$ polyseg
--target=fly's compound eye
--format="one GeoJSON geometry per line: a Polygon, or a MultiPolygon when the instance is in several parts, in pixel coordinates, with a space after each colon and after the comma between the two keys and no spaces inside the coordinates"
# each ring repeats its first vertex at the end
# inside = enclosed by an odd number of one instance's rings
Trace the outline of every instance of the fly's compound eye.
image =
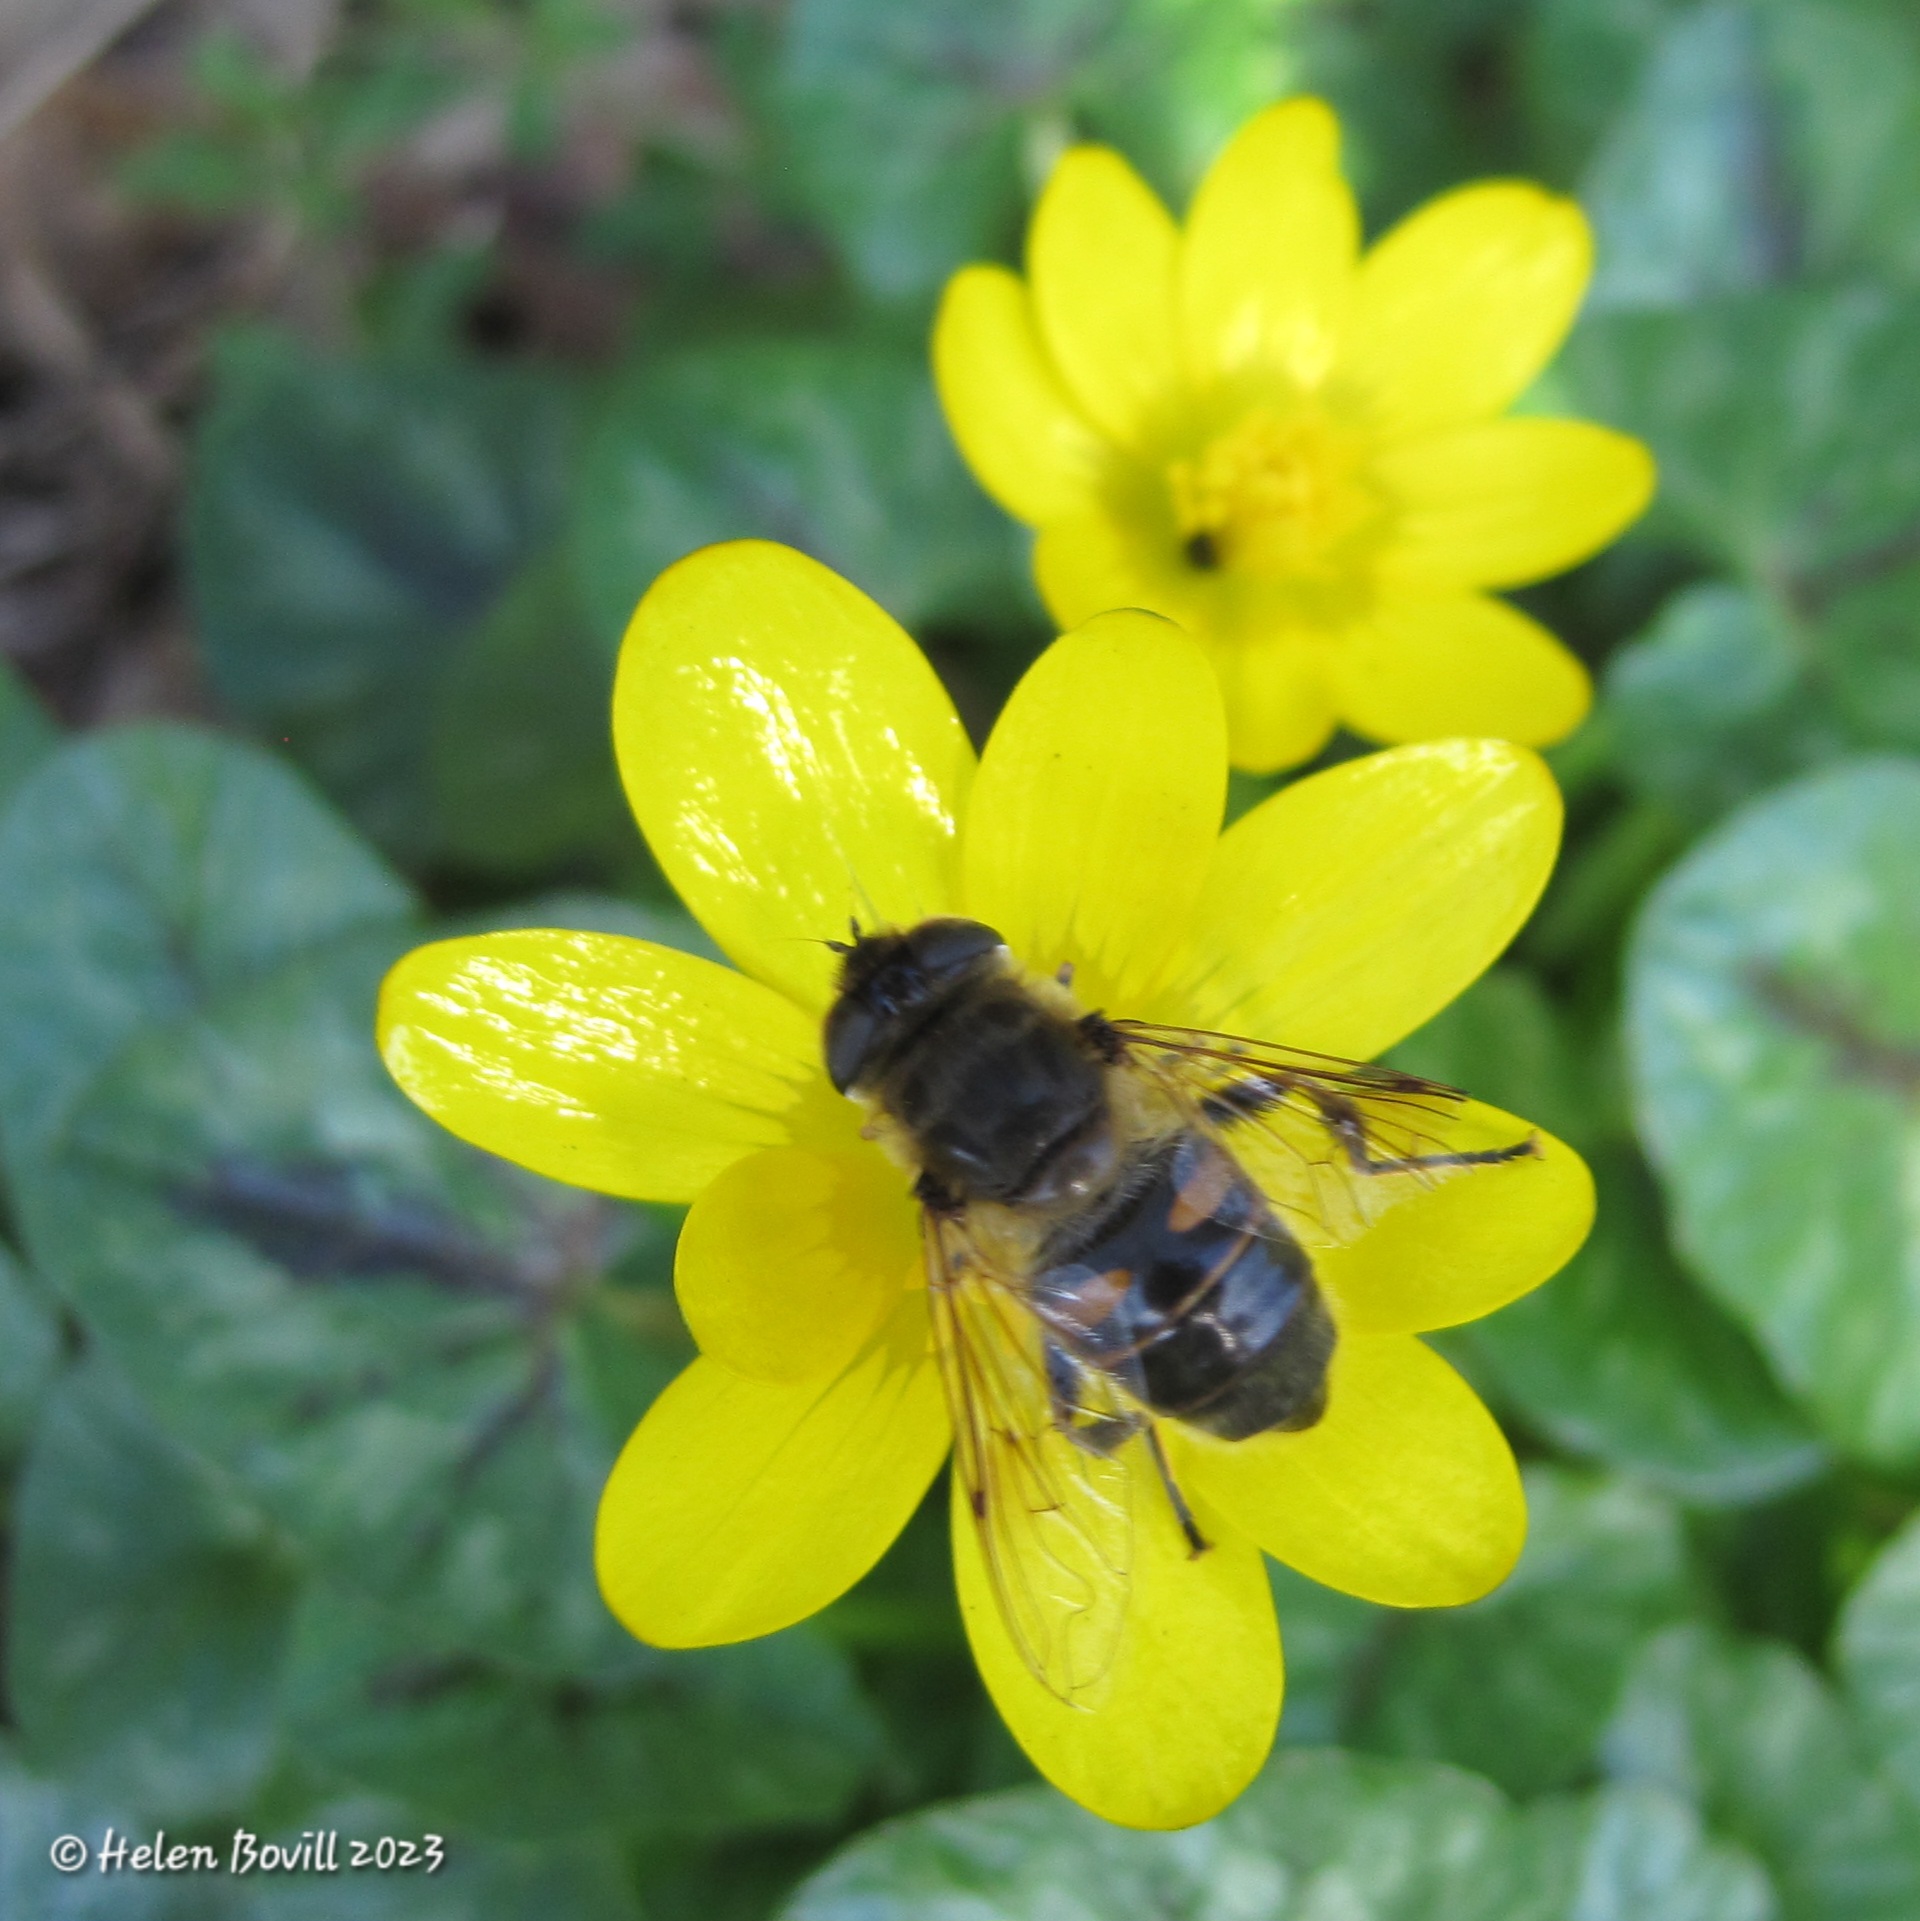
{"type": "Polygon", "coordinates": [[[982,958],[1006,944],[996,930],[976,921],[952,917],[928,920],[914,929],[908,937],[913,960],[930,981],[942,981],[958,975],[982,958]]]}
{"type": "Polygon", "coordinates": [[[844,1094],[859,1081],[878,1037],[880,1021],[872,1009],[856,1000],[842,998],[831,1010],[825,1026],[824,1045],[828,1075],[836,1091],[844,1094]]]}

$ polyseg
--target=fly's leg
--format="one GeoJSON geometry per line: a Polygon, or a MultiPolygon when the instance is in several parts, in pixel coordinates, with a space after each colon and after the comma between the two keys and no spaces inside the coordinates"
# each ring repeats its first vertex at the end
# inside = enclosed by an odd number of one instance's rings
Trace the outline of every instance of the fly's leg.
{"type": "Polygon", "coordinates": [[[1051,1340],[1044,1345],[1052,1416],[1056,1429],[1075,1446],[1099,1457],[1109,1457],[1128,1441],[1142,1433],[1192,1557],[1196,1558],[1209,1548],[1174,1477],[1156,1427],[1144,1413],[1090,1414],[1079,1397],[1084,1366],[1051,1340]]]}
{"type": "Polygon", "coordinates": [[[1147,1440],[1152,1457],[1189,1548],[1190,1558],[1197,1558],[1208,1550],[1209,1544],[1200,1531],[1185,1498],[1173,1476],[1164,1448],[1156,1428],[1149,1423],[1146,1427],[1147,1440]]]}
{"type": "Polygon", "coordinates": [[[1258,1116],[1291,1098],[1308,1100],[1331,1137],[1342,1149],[1352,1171],[1369,1176],[1502,1164],[1542,1153],[1536,1133],[1506,1147],[1406,1155],[1375,1155],[1364,1118],[1356,1103],[1306,1078],[1252,1073],[1209,1094],[1201,1105],[1206,1118],[1222,1125],[1258,1116]]]}

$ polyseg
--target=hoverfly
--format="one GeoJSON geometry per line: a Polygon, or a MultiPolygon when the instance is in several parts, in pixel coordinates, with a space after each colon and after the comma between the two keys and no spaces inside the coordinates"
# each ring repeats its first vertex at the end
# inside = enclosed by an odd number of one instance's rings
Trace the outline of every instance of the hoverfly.
{"type": "Polygon", "coordinates": [[[1062,1701],[1083,1700],[1110,1664],[1126,1618],[1134,1474],[1157,1475],[1194,1556],[1208,1545],[1173,1475],[1159,1423],[1180,1422],[1229,1441],[1312,1426],[1323,1414],[1336,1331],[1300,1232],[1343,1239],[1367,1219],[1370,1181],[1508,1161],[1539,1152],[1536,1140],[1452,1152],[1431,1131],[1465,1100],[1456,1090],[1390,1069],[1082,1010],[1070,992],[1070,969],[1047,981],[1023,973],[996,931],[969,919],[938,918],[833,944],[842,961],[823,1039],[832,1084],[868,1108],[868,1132],[915,1173],[935,1341],[955,1434],[955,1460],[996,1604],[1026,1667],[1062,1701]]]}

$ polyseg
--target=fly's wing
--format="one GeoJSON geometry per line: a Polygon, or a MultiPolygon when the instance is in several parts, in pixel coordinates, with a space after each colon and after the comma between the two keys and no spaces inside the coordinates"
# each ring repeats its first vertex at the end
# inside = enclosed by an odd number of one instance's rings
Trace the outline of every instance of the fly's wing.
{"type": "Polygon", "coordinates": [[[1152,1467],[1136,1430],[1141,1421],[1116,1384],[1094,1371],[1049,1365],[1045,1333],[1011,1277],[996,1272],[971,1241],[962,1219],[928,1213],[924,1220],[932,1323],[955,1436],[954,1468],[967,1498],[989,1584],[1004,1624],[1025,1665],[1048,1690],[1068,1705],[1091,1705],[1117,1653],[1128,1610],[1132,1559],[1133,1476],[1152,1467]],[[1108,1438],[1133,1435],[1105,1454],[1070,1439],[1063,1426],[1108,1438]]]}
{"type": "Polygon", "coordinates": [[[1193,1121],[1221,1137],[1300,1240],[1309,1247],[1349,1244],[1414,1188],[1428,1188],[1472,1169],[1537,1155],[1538,1138],[1452,1087],[1385,1067],[1192,1029],[1121,1020],[1113,1024],[1133,1064],[1149,1073],[1193,1121]]]}

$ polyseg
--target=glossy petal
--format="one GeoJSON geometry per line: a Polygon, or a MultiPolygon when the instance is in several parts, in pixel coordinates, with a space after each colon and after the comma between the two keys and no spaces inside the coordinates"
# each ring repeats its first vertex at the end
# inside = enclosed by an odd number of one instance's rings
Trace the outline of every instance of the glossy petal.
{"type": "Polygon", "coordinates": [[[1017,1740],[1043,1774],[1073,1799],[1110,1821],[1135,1828],[1179,1828],[1206,1819],[1229,1803],[1256,1773],[1271,1747],[1278,1720],[1282,1688],[1281,1651],[1265,1569],[1254,1546],[1225,1529],[1202,1498],[1195,1515],[1212,1544],[1206,1555],[1192,1557],[1157,1478],[1145,1470],[1134,1475],[1132,1598],[1124,1638],[1099,1696],[1086,1706],[1068,1706],[1032,1677],[1009,1638],[987,1581],[976,1531],[957,1479],[951,1515],[956,1579],[969,1641],[990,1695],[1017,1740]]]}
{"type": "Polygon", "coordinates": [[[683,1314],[704,1355],[751,1379],[774,1382],[817,1381],[840,1373],[896,1307],[902,1283],[921,1261],[918,1213],[908,1194],[908,1178],[875,1149],[836,1154],[789,1147],[765,1149],[736,1161],[699,1196],[685,1222],[675,1254],[675,1289],[683,1314]]]}
{"type": "Polygon", "coordinates": [[[1574,319],[1591,270],[1591,237],[1578,205],[1524,182],[1490,182],[1459,188],[1420,207],[1384,237],[1360,264],[1341,378],[1380,431],[1399,438],[1485,419],[1510,405],[1547,364],[1574,319]]]}
{"type": "Polygon", "coordinates": [[[950,1439],[944,1400],[928,1345],[924,1293],[905,1295],[878,1339],[832,1381],[781,1386],[749,1381],[708,1359],[695,1360],[656,1401],[621,1452],[601,1500],[595,1563],[606,1604],[633,1634],[659,1646],[704,1646],[750,1638],[799,1622],[839,1596],[876,1562],[920,1502],[950,1439]]]}
{"type": "Polygon", "coordinates": [[[1318,386],[1333,363],[1350,291],[1359,238],[1359,216],[1339,168],[1339,125],[1329,107],[1314,98],[1296,98],[1271,107],[1246,123],[1216,160],[1195,195],[1186,226],[1180,265],[1181,318],[1187,365],[1199,387],[1254,367],[1276,368],[1304,390],[1318,386]]]}
{"type": "Polygon", "coordinates": [[[1337,720],[1321,649],[1302,636],[1285,632],[1258,634],[1231,632],[1215,653],[1228,715],[1231,765],[1249,773],[1269,773],[1310,760],[1332,733],[1337,720]]]}
{"type": "Polygon", "coordinates": [[[999,929],[1026,965],[1049,975],[1064,961],[1076,968],[1076,991],[1089,1006],[1129,1005],[1145,990],[1182,936],[1219,829],[1225,794],[1226,728],[1216,676],[1200,648],[1177,627],[1153,614],[1124,610],[1098,616],[1051,647],[1021,680],[997,723],[976,779],[962,843],[965,911],[999,929]]]}
{"type": "Polygon", "coordinates": [[[1345,1245],[1315,1251],[1316,1271],[1335,1303],[1340,1326],[1357,1335],[1408,1333],[1454,1325],[1481,1317],[1530,1291],[1558,1271],[1583,1243],[1595,1212],[1593,1182],[1584,1161],[1563,1143],[1496,1109],[1472,1102],[1445,1127],[1447,1151],[1503,1147],[1533,1136],[1537,1156],[1424,1176],[1354,1177],[1370,1190],[1386,1191],[1391,1198],[1374,1212],[1367,1232],[1345,1245]]]}
{"type": "Polygon", "coordinates": [[[1377,479],[1399,504],[1394,532],[1378,563],[1383,580],[1433,587],[1512,586],[1550,576],[1597,551],[1640,515],[1652,497],[1656,473],[1646,446],[1631,437],[1582,421],[1516,417],[1421,439],[1383,454],[1374,462],[1377,479]]]}
{"type": "Polygon", "coordinates": [[[817,1027],[786,1000],[750,979],[698,957],[633,939],[572,931],[524,930],[434,943],[407,954],[388,974],[380,998],[377,1037],[389,1070],[410,1098],[458,1137],[556,1179],[607,1193],[659,1201],[687,1201],[742,1154],[813,1131],[825,1088],[817,1027]]]}
{"type": "Polygon", "coordinates": [[[1328,1410],[1316,1426],[1297,1434],[1274,1433],[1227,1443],[1185,1428],[1169,1428],[1176,1463],[1233,1528],[1245,1532],[1270,1554],[1325,1585],[1391,1606],[1418,1607],[1461,1604],[1485,1594],[1511,1571],[1525,1537],[1525,1502],[1518,1471],[1502,1432],[1468,1385],[1446,1362],[1410,1335],[1366,1336],[1343,1331],[1330,1371],[1328,1410]]]}
{"type": "Polygon", "coordinates": [[[1358,733],[1379,741],[1400,742],[1456,736],[1488,736],[1539,747],[1562,739],[1581,723],[1591,703],[1591,680],[1583,664],[1536,620],[1504,602],[1475,593],[1386,597],[1367,620],[1345,631],[1327,656],[1334,699],[1344,722],[1358,733]]]}
{"type": "Polygon", "coordinates": [[[1122,157],[1108,148],[1085,146],[1070,149],[1059,159],[1036,206],[1028,238],[1028,278],[1041,337],[1081,410],[1108,435],[1125,446],[1140,447],[1153,441],[1155,424],[1177,400],[1181,378],[1174,291],[1178,233],[1165,207],[1122,157]]]}
{"type": "Polygon", "coordinates": [[[1086,512],[1107,453],[1098,435],[1068,395],[1038,335],[1027,290],[1018,277],[1001,267],[965,267],[948,282],[934,327],[932,349],[935,378],[950,429],[979,482],[1010,514],[1034,526],[1086,512]]]}
{"type": "Polygon", "coordinates": [[[624,643],[614,696],[614,734],[622,776],[642,832],[687,906],[740,966],[816,1010],[829,1000],[837,959],[823,943],[845,935],[849,922],[907,925],[952,907],[958,818],[972,771],[972,752],[950,702],[923,654],[889,616],[855,588],[807,556],[769,543],[745,541],[700,550],[663,573],[639,605],[624,643]]]}
{"type": "Polygon", "coordinates": [[[1173,987],[1156,997],[1156,1018],[1362,1059],[1377,1055],[1448,1004],[1499,955],[1530,912],[1549,874],[1558,845],[1562,813],[1559,792],[1543,763],[1528,750],[1493,741],[1444,741],[1399,748],[1341,764],[1285,788],[1238,821],[1220,838],[1194,925],[1190,953],[1173,987]]]}

